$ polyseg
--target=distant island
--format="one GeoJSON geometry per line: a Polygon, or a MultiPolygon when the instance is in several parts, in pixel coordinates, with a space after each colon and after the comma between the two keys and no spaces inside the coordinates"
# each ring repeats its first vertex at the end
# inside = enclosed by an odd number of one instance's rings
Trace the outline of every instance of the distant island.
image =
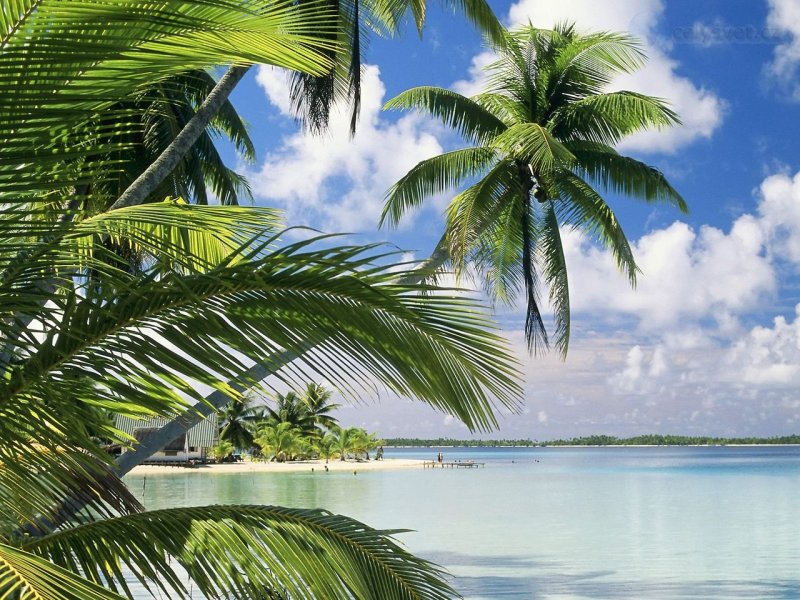
{"type": "Polygon", "coordinates": [[[564,440],[538,441],[528,439],[462,440],[447,438],[426,439],[410,438],[389,438],[384,440],[386,446],[393,447],[536,447],[559,446],[662,446],[733,445],[783,445],[800,444],[800,434],[765,438],[753,437],[727,438],[704,436],[691,436],[648,434],[625,438],[606,435],[595,435],[564,440]]]}

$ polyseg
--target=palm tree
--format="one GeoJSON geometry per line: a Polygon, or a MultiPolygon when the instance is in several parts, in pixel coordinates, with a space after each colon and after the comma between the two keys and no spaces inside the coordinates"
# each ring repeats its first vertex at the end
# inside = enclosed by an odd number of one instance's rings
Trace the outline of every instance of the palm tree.
{"type": "Polygon", "coordinates": [[[298,454],[301,447],[302,439],[302,432],[295,426],[288,422],[280,422],[278,423],[269,423],[262,425],[254,439],[257,445],[261,448],[262,454],[278,462],[283,462],[287,460],[292,460],[298,454]]]}
{"type": "Polygon", "coordinates": [[[351,451],[351,437],[353,432],[352,428],[343,428],[337,425],[331,432],[332,436],[331,443],[332,454],[338,455],[341,461],[346,461],[348,455],[351,451]]]}
{"type": "Polygon", "coordinates": [[[317,453],[320,457],[325,459],[325,462],[328,463],[330,459],[334,458],[339,455],[336,448],[337,436],[333,431],[329,431],[316,442],[317,453]]]}
{"type": "Polygon", "coordinates": [[[321,437],[324,430],[332,430],[337,424],[337,419],[329,414],[342,405],[330,402],[333,392],[325,388],[323,385],[312,382],[308,383],[302,397],[302,401],[306,409],[308,416],[313,419],[317,432],[317,436],[321,437]]]}
{"type": "Polygon", "coordinates": [[[235,449],[234,445],[226,440],[220,439],[216,446],[211,448],[211,453],[214,459],[219,462],[223,461],[233,454],[235,449]]]}
{"type": "Polygon", "coordinates": [[[252,398],[246,397],[241,400],[231,402],[221,414],[222,420],[222,426],[219,433],[220,439],[231,443],[233,447],[242,450],[249,450],[253,445],[253,434],[257,424],[265,417],[265,406],[252,406],[252,398]]]}
{"type": "Polygon", "coordinates": [[[551,31],[526,26],[508,33],[496,61],[488,66],[486,90],[470,99],[443,88],[421,87],[405,91],[387,103],[385,108],[418,110],[430,113],[461,134],[472,145],[420,162],[389,190],[381,222],[397,224],[405,212],[418,206],[424,199],[465,183],[472,184],[453,198],[447,210],[446,231],[428,266],[433,270],[449,260],[459,276],[469,263],[475,267],[493,301],[511,302],[522,292],[527,306],[525,333],[532,351],[548,347],[548,334],[540,311],[539,282],[549,285],[549,299],[555,313],[555,345],[564,357],[567,353],[570,329],[569,289],[560,227],[581,228],[613,253],[618,266],[634,285],[637,269],[631,249],[618,220],[600,192],[617,193],[649,202],[665,202],[686,211],[685,202],[657,169],[615,151],[614,146],[627,135],[649,128],[672,126],[679,118],[659,99],[628,91],[606,92],[615,75],[638,70],[646,59],[635,40],[615,33],[578,34],[572,25],[562,25],[551,31]]]}
{"type": "Polygon", "coordinates": [[[355,428],[349,438],[350,448],[355,457],[359,458],[363,455],[368,461],[370,451],[377,449],[381,442],[374,433],[370,433],[362,428],[355,428]]]}
{"type": "Polygon", "coordinates": [[[300,396],[295,391],[289,391],[284,394],[279,393],[275,395],[275,408],[267,406],[265,408],[268,421],[274,424],[287,423],[294,427],[305,436],[313,435],[316,431],[315,423],[313,416],[308,413],[307,406],[300,396]]]}
{"type": "MultiPolygon", "coordinates": [[[[170,598],[187,598],[191,594],[175,570],[180,564],[204,596],[254,598],[277,589],[299,597],[446,597],[452,593],[437,568],[404,552],[386,535],[346,518],[320,512],[264,507],[209,507],[143,512],[111,470],[110,458],[97,448],[88,433],[122,444],[130,443],[94,406],[131,415],[177,415],[204,398],[191,384],[196,381],[239,400],[241,393],[227,383],[248,368],[247,356],[271,357],[280,349],[309,355],[318,375],[344,389],[353,373],[362,373],[362,386],[376,381],[460,416],[474,428],[493,426],[492,397],[513,408],[520,393],[512,360],[476,305],[437,292],[436,286],[398,284],[392,266],[363,268],[378,260],[367,247],[317,248],[312,240],[281,247],[275,240],[275,211],[255,208],[198,206],[172,201],[123,208],[79,219],[63,219],[63,209],[79,185],[110,185],[118,173],[108,150],[124,150],[143,117],[128,100],[157,81],[216,64],[266,62],[322,75],[329,66],[326,43],[316,35],[331,23],[317,8],[264,1],[218,0],[214,3],[84,2],[69,0],[16,0],[0,6],[0,70],[6,90],[0,97],[0,198],[4,207],[0,227],[0,408],[0,588],[7,597],[110,599],[129,593],[121,568],[170,598]],[[121,240],[143,260],[141,269],[123,268],[111,243],[121,240]],[[95,381],[91,393],[70,384],[87,373],[95,381]],[[74,520],[75,506],[90,509],[74,520]],[[457,324],[442,321],[442,314],[455,316],[457,324]]],[[[299,379],[290,366],[275,373],[290,385],[299,379]]]]}

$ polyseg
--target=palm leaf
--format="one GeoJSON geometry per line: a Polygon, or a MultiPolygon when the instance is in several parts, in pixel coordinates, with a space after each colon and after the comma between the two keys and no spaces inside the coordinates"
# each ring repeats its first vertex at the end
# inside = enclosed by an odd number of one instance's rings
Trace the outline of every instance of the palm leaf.
{"type": "Polygon", "coordinates": [[[599,194],[581,178],[571,173],[563,172],[556,180],[563,201],[559,203],[558,208],[565,224],[584,231],[599,241],[603,246],[611,251],[620,270],[627,275],[631,285],[635,285],[638,270],[632,250],[621,226],[614,213],[599,194]]]}
{"type": "Polygon", "coordinates": [[[575,170],[596,182],[605,190],[650,202],[663,202],[676,207],[683,212],[688,212],[688,206],[678,191],[674,189],[663,174],[655,168],[630,157],[620,155],[610,147],[589,142],[573,142],[568,144],[577,159],[575,170]]]}
{"type": "Polygon", "coordinates": [[[40,557],[0,543],[0,587],[4,598],[14,598],[20,600],[40,600],[49,599],[70,600],[123,600],[122,596],[112,592],[101,585],[84,580],[73,572],[55,565],[40,557]]]}
{"type": "Polygon", "coordinates": [[[451,151],[419,162],[416,166],[392,186],[387,193],[380,223],[382,226],[387,220],[391,226],[396,226],[405,212],[418,206],[428,197],[453,189],[467,179],[481,173],[489,167],[495,157],[495,153],[488,148],[478,147],[451,151]]]}
{"type": "Polygon", "coordinates": [[[589,140],[600,144],[613,145],[632,133],[651,128],[662,128],[680,124],[677,114],[669,108],[663,100],[632,92],[622,91],[593,95],[570,103],[556,111],[551,117],[549,127],[562,140],[589,140]]]}
{"type": "Polygon", "coordinates": [[[570,300],[567,268],[556,211],[553,202],[548,202],[543,205],[544,214],[537,238],[537,252],[539,256],[538,262],[544,266],[543,275],[549,287],[549,296],[556,323],[554,343],[563,359],[567,356],[570,334],[570,300]]]}
{"type": "Polygon", "coordinates": [[[506,155],[520,159],[529,164],[534,173],[549,173],[558,166],[569,165],[575,161],[575,157],[566,146],[559,141],[544,127],[536,123],[518,123],[510,127],[493,139],[490,146],[506,155]]]}
{"type": "Polygon", "coordinates": [[[83,572],[91,581],[107,583],[112,589],[129,592],[119,567],[123,566],[148,588],[158,587],[171,598],[190,598],[189,594],[176,571],[178,565],[184,569],[203,594],[211,597],[262,598],[272,592],[284,597],[308,599],[323,598],[352,598],[443,599],[458,596],[445,581],[439,568],[408,553],[391,538],[398,531],[378,531],[351,519],[324,511],[254,506],[239,507],[217,506],[212,507],[167,509],[101,521],[67,529],[27,545],[26,550],[40,555],[67,569],[83,572]]]}
{"type": "Polygon", "coordinates": [[[406,91],[391,99],[384,105],[384,109],[413,109],[425,112],[439,119],[447,126],[457,131],[461,136],[470,141],[480,144],[492,139],[506,128],[505,124],[475,101],[447,89],[431,87],[417,87],[406,91]]]}

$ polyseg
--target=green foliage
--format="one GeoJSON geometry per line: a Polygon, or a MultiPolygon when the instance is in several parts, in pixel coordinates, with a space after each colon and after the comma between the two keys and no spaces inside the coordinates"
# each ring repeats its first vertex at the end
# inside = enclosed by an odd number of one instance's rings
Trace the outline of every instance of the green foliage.
{"type": "Polygon", "coordinates": [[[227,441],[221,439],[215,446],[211,448],[211,454],[214,459],[219,462],[223,461],[232,455],[235,449],[234,445],[227,441]]]}
{"type": "Polygon", "coordinates": [[[386,438],[384,445],[391,447],[529,447],[536,446],[537,443],[529,439],[514,439],[462,440],[450,438],[421,439],[417,438],[386,438]]]}
{"type": "Polygon", "coordinates": [[[395,226],[406,212],[417,208],[427,198],[470,184],[453,198],[447,211],[446,232],[432,259],[431,268],[450,263],[458,277],[474,265],[493,300],[512,304],[522,294],[527,304],[525,332],[531,350],[549,347],[550,340],[541,311],[541,285],[546,285],[555,320],[554,346],[566,357],[570,333],[570,307],[567,268],[559,229],[565,226],[581,229],[612,253],[619,267],[634,285],[637,269],[629,244],[613,212],[597,189],[650,202],[665,202],[686,211],[685,201],[656,169],[629,157],[620,156],[613,148],[623,138],[638,131],[678,124],[678,117],[662,100],[633,92],[605,92],[613,77],[639,69],[646,59],[635,41],[624,35],[612,33],[579,34],[571,25],[562,25],[551,31],[526,26],[504,34],[495,62],[488,66],[486,90],[470,99],[446,89],[427,87],[412,88],[386,103],[386,108],[419,110],[438,118],[473,145],[422,161],[389,190],[381,221],[395,226]]]}
{"type": "MultiPolygon", "coordinates": [[[[403,551],[386,533],[329,513],[262,507],[215,507],[145,512],[123,485],[95,438],[121,444],[133,442],[109,423],[108,412],[136,416],[174,416],[204,397],[195,387],[203,384],[239,402],[242,396],[232,384],[254,357],[266,361],[280,351],[304,358],[273,374],[281,386],[307,380],[309,371],[351,394],[378,383],[403,395],[416,396],[482,430],[495,425],[494,403],[514,409],[521,394],[515,364],[482,308],[434,285],[399,283],[397,271],[375,247],[331,247],[328,238],[281,246],[275,234],[277,216],[270,209],[189,205],[178,199],[100,213],[133,175],[157,155],[212,84],[205,71],[221,64],[270,63],[314,76],[328,74],[338,58],[339,21],[328,3],[247,1],[152,2],[140,0],[13,0],[0,4],[0,203],[0,488],[0,591],[7,598],[118,598],[113,589],[128,593],[122,573],[125,566],[146,586],[176,599],[190,596],[177,573],[181,565],[207,597],[330,597],[445,598],[454,595],[438,568],[403,551]]],[[[170,185],[201,203],[206,185],[232,204],[237,183],[203,137],[171,176],[170,185]]],[[[210,125],[247,150],[246,135],[226,104],[210,125]]],[[[321,423],[328,403],[317,397],[313,424],[321,423]]],[[[276,454],[290,456],[304,448],[287,442],[276,454]]],[[[359,451],[375,441],[361,436],[359,451]]]]}

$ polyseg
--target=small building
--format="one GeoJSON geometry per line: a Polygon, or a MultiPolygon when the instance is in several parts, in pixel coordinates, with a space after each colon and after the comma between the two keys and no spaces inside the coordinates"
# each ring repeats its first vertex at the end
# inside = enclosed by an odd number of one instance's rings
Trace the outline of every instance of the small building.
{"type": "MultiPolygon", "coordinates": [[[[206,460],[210,449],[218,442],[218,421],[216,413],[212,413],[187,431],[148,458],[146,462],[155,463],[184,463],[206,460]]],[[[118,429],[140,441],[148,434],[159,429],[169,423],[171,419],[164,417],[152,417],[144,420],[118,415],[115,422],[118,429]]]]}

